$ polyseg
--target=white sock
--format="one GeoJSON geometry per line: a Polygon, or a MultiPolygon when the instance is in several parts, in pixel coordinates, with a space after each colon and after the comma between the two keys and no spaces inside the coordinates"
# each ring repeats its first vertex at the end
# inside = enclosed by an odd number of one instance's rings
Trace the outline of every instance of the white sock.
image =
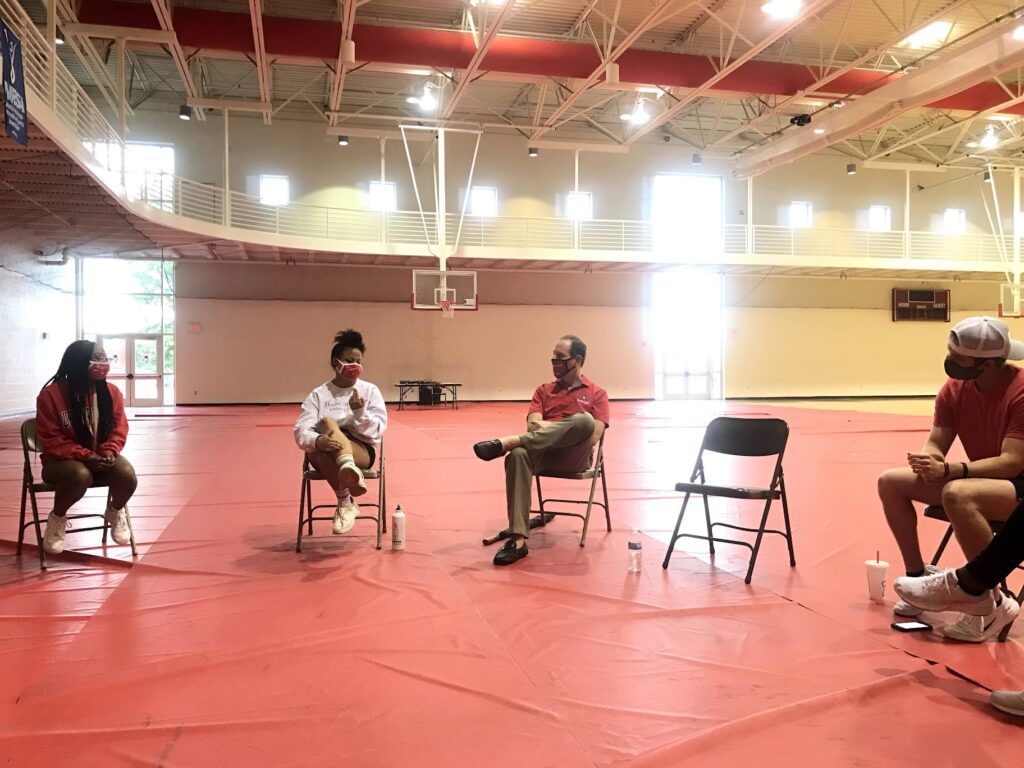
{"type": "Polygon", "coordinates": [[[346,489],[345,491],[337,493],[337,499],[339,506],[343,503],[348,501],[351,497],[350,492],[346,489]]]}

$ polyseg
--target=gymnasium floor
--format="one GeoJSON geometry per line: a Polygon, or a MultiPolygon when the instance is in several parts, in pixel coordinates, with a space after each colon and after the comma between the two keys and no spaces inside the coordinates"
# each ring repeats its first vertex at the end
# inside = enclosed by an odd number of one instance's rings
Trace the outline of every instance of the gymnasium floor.
{"type": "MultiPolygon", "coordinates": [[[[469,404],[457,411],[392,411],[388,440],[389,502],[408,511],[408,550],[374,550],[369,522],[344,537],[332,537],[326,522],[300,555],[294,552],[300,454],[290,439],[295,407],[182,408],[133,414],[127,452],[142,480],[132,508],[141,557],[129,568],[126,548],[99,549],[97,534],[68,535],[89,557],[63,556],[41,575],[33,549],[18,559],[11,543],[0,544],[0,622],[5,640],[0,658],[0,764],[16,766],[560,766],[903,766],[908,760],[933,766],[1019,766],[1024,723],[989,708],[987,688],[1024,688],[1024,629],[1016,627],[1005,645],[956,646],[935,635],[893,633],[890,610],[867,601],[863,560],[879,550],[891,562],[898,559],[874,495],[876,474],[922,443],[929,421],[918,401],[898,401],[910,415],[863,410],[873,404],[838,403],[840,410],[769,404],[614,402],[606,449],[614,532],[592,521],[586,549],[578,548],[578,524],[562,517],[532,537],[530,557],[508,569],[494,569],[480,538],[505,525],[501,463],[475,460],[470,445],[521,425],[524,404],[469,404]],[[783,541],[766,540],[751,587],[742,582],[747,550],[722,545],[713,565],[701,542],[683,540],[666,572],[659,567],[680,500],[670,488],[689,472],[706,421],[722,413],[781,415],[793,429],[786,464],[798,566],[788,568],[783,541]],[[643,541],[643,573],[626,574],[626,542],[636,535],[643,541]]],[[[15,536],[20,474],[17,420],[0,421],[0,532],[9,543],[15,536]]],[[[759,510],[733,502],[718,506],[719,519],[753,520],[759,510]]],[[[939,540],[940,524],[922,523],[926,552],[939,540]]]]}

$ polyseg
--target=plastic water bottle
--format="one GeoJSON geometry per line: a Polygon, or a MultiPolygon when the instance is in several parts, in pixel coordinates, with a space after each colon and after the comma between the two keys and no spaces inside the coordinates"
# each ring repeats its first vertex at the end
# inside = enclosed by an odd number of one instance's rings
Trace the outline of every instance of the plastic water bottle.
{"type": "Polygon", "coordinates": [[[639,541],[628,541],[628,556],[627,573],[640,573],[642,569],[642,543],[639,541]]]}
{"type": "Polygon", "coordinates": [[[392,517],[392,550],[404,550],[406,545],[406,516],[400,505],[397,505],[392,517]]]}

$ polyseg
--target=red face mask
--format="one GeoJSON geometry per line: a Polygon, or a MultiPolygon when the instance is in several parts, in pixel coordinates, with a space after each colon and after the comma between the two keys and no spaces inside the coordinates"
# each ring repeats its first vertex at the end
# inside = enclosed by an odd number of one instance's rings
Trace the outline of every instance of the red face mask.
{"type": "Polygon", "coordinates": [[[110,368],[109,363],[92,361],[89,365],[88,373],[91,380],[96,381],[105,380],[109,372],[110,368]]]}
{"type": "Polygon", "coordinates": [[[357,380],[360,376],[362,372],[362,365],[358,363],[343,363],[338,369],[340,376],[349,380],[357,380]]]}

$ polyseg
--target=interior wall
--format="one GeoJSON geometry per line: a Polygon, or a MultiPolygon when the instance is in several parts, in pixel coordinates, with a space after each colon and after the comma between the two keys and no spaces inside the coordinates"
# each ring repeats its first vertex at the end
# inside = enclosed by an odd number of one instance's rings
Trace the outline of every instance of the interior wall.
{"type": "MultiPolygon", "coordinates": [[[[653,398],[655,360],[649,314],[651,276],[479,272],[481,311],[460,313],[454,320],[408,309],[409,269],[184,263],[178,268],[177,355],[178,402],[297,402],[319,381],[331,376],[326,360],[333,334],[346,326],[362,329],[368,343],[366,378],[379,384],[388,400],[396,396],[393,384],[402,379],[443,379],[463,382],[465,399],[527,399],[536,385],[548,377],[547,360],[550,347],[563,332],[579,334],[591,348],[586,372],[617,398],[653,398]]],[[[996,314],[997,284],[731,275],[724,280],[724,393],[726,398],[933,395],[943,381],[942,362],[949,325],[937,322],[891,322],[892,288],[950,288],[954,321],[972,314],[996,314]]],[[[1010,321],[1014,332],[1024,338],[1024,323],[1010,321]]],[[[696,327],[678,329],[679,334],[702,332],[696,327]]]]}
{"type": "MultiPolygon", "coordinates": [[[[951,324],[971,315],[995,315],[999,296],[998,284],[787,278],[744,278],[727,280],[724,322],[724,389],[726,398],[934,395],[946,377],[942,367],[950,325],[940,322],[893,322],[891,318],[891,288],[947,288],[951,290],[951,324]]],[[[1024,339],[1024,321],[1008,320],[1013,335],[1024,339]]]]}
{"type": "Polygon", "coordinates": [[[36,256],[13,244],[13,238],[0,244],[0,328],[4,329],[0,337],[0,417],[33,412],[37,395],[43,383],[55,373],[65,348],[75,337],[75,309],[73,289],[74,262],[59,266],[41,266],[36,256]]]}
{"type": "Polygon", "coordinates": [[[329,358],[334,333],[349,326],[362,330],[367,347],[364,378],[378,385],[389,402],[398,398],[394,384],[403,379],[430,379],[464,384],[458,396],[468,400],[529,400],[536,386],[550,378],[550,353],[557,340],[564,333],[575,333],[589,345],[585,373],[618,398],[651,398],[653,391],[653,373],[646,347],[637,341],[641,335],[640,311],[630,308],[488,306],[448,320],[433,312],[412,312],[407,305],[385,303],[194,299],[178,299],[177,396],[178,403],[300,402],[313,388],[332,377],[329,358]]]}
{"type": "MultiPolygon", "coordinates": [[[[377,138],[352,137],[349,146],[342,147],[315,122],[277,120],[269,127],[256,117],[230,117],[230,160],[232,189],[257,194],[259,174],[283,174],[290,178],[292,200],[307,204],[355,208],[367,207],[368,183],[381,177],[381,146],[377,138]]],[[[889,205],[893,230],[903,228],[905,181],[904,172],[859,168],[855,176],[846,175],[846,164],[855,160],[845,154],[818,154],[775,169],[753,180],[753,224],[787,226],[789,202],[806,201],[813,204],[815,228],[866,228],[869,205],[889,205]]],[[[728,224],[747,224],[747,182],[733,180],[729,162],[707,156],[699,167],[692,164],[693,148],[677,140],[633,145],[627,154],[580,152],[580,189],[593,193],[595,219],[649,219],[652,178],[659,173],[697,173],[723,177],[724,221],[728,224]]],[[[528,158],[526,138],[489,134],[481,139],[473,184],[497,188],[499,215],[522,217],[563,216],[566,193],[574,188],[574,163],[572,151],[543,149],[538,158],[528,158]]],[[[1012,179],[1008,171],[995,172],[998,206],[991,196],[992,185],[983,182],[980,171],[911,172],[911,230],[941,232],[943,211],[951,206],[966,210],[968,232],[991,232],[999,219],[1008,232],[1011,225],[1012,179]],[[986,210],[986,195],[992,222],[986,210]]],[[[175,145],[178,175],[222,186],[224,146],[222,117],[211,111],[206,122],[184,122],[167,115],[140,112],[133,120],[131,140],[169,142],[175,145]]],[[[459,210],[472,157],[473,136],[450,133],[447,142],[447,210],[459,210]]],[[[399,210],[418,210],[405,150],[400,140],[390,139],[384,145],[385,180],[396,183],[399,210]]],[[[412,140],[410,151],[424,210],[435,210],[432,143],[412,140]]]]}

